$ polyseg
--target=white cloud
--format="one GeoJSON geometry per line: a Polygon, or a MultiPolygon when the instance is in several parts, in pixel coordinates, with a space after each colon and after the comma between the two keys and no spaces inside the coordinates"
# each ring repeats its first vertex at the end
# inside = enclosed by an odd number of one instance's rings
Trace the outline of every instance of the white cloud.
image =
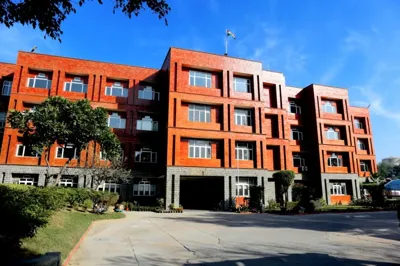
{"type": "Polygon", "coordinates": [[[343,68],[345,66],[346,58],[347,57],[343,56],[340,58],[335,62],[325,71],[320,79],[320,84],[328,84],[332,82],[330,81],[333,81],[343,68]]]}

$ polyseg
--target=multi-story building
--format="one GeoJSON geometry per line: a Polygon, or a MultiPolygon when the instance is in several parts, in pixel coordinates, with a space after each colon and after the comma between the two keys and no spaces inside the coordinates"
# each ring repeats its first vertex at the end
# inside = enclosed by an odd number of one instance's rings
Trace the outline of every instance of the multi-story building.
{"type": "MultiPolygon", "coordinates": [[[[278,170],[293,170],[296,174],[296,181],[315,186],[322,197],[332,204],[340,202],[344,204],[360,196],[360,184],[370,172],[377,171],[368,108],[350,107],[347,89],[312,84],[305,88],[297,88],[286,86],[284,74],[263,70],[261,62],[175,48],[170,48],[160,70],[23,52],[19,52],[16,64],[0,64],[0,85],[2,89],[0,119],[5,120],[7,110],[32,108],[49,96],[58,95],[72,100],[85,98],[91,101],[93,106],[102,106],[109,111],[109,125],[120,138],[128,164],[133,170],[133,187],[124,193],[129,197],[165,197],[166,206],[181,204],[186,208],[213,208],[222,203],[227,208],[233,203],[240,204],[250,193],[249,187],[253,185],[263,186],[265,194],[264,201],[276,198],[276,183],[272,176],[278,170]]],[[[0,160],[0,181],[42,185],[44,181],[45,163],[20,144],[18,133],[3,122],[3,137],[0,160]]],[[[92,177],[80,172],[79,165],[74,165],[61,184],[83,187],[93,187],[92,177]]],[[[50,164],[56,167],[64,164],[64,152],[73,152],[73,148],[53,147],[50,164]]],[[[115,191],[128,187],[117,184],[105,184],[100,188],[115,191]]],[[[92,147],[87,153],[100,156],[98,147],[92,147]]],[[[80,158],[91,158],[83,151],[80,158]]]]}

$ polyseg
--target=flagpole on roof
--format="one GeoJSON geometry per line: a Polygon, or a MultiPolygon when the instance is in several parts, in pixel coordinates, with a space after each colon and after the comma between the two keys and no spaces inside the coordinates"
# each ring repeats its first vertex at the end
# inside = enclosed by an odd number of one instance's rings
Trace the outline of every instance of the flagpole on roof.
{"type": "Polygon", "coordinates": [[[228,54],[228,29],[226,29],[225,38],[225,54],[223,55],[227,56],[228,54]]]}

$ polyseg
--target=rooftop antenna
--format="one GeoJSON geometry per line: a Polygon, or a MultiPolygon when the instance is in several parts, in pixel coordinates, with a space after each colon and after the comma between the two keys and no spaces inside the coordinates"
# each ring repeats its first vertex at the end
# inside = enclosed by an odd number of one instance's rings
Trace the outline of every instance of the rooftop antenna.
{"type": "Polygon", "coordinates": [[[367,107],[367,109],[369,109],[371,105],[370,103],[367,107]]]}
{"type": "Polygon", "coordinates": [[[31,50],[32,53],[36,51],[37,47],[38,46],[33,46],[33,48],[31,50]]]}

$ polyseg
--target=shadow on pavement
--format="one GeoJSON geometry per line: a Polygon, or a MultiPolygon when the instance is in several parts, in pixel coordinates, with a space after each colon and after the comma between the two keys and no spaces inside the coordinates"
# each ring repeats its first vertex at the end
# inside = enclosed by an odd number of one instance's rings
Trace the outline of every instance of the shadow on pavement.
{"type": "Polygon", "coordinates": [[[159,219],[178,219],[182,222],[183,221],[202,224],[206,223],[231,227],[256,227],[279,228],[287,228],[309,230],[328,232],[338,232],[351,233],[359,235],[366,235],[380,238],[400,241],[400,231],[398,225],[398,221],[395,212],[364,213],[340,214],[330,214],[298,215],[294,216],[288,215],[256,214],[240,214],[224,212],[194,212],[188,211],[185,216],[175,217],[164,217],[160,216],[159,219]]]}

